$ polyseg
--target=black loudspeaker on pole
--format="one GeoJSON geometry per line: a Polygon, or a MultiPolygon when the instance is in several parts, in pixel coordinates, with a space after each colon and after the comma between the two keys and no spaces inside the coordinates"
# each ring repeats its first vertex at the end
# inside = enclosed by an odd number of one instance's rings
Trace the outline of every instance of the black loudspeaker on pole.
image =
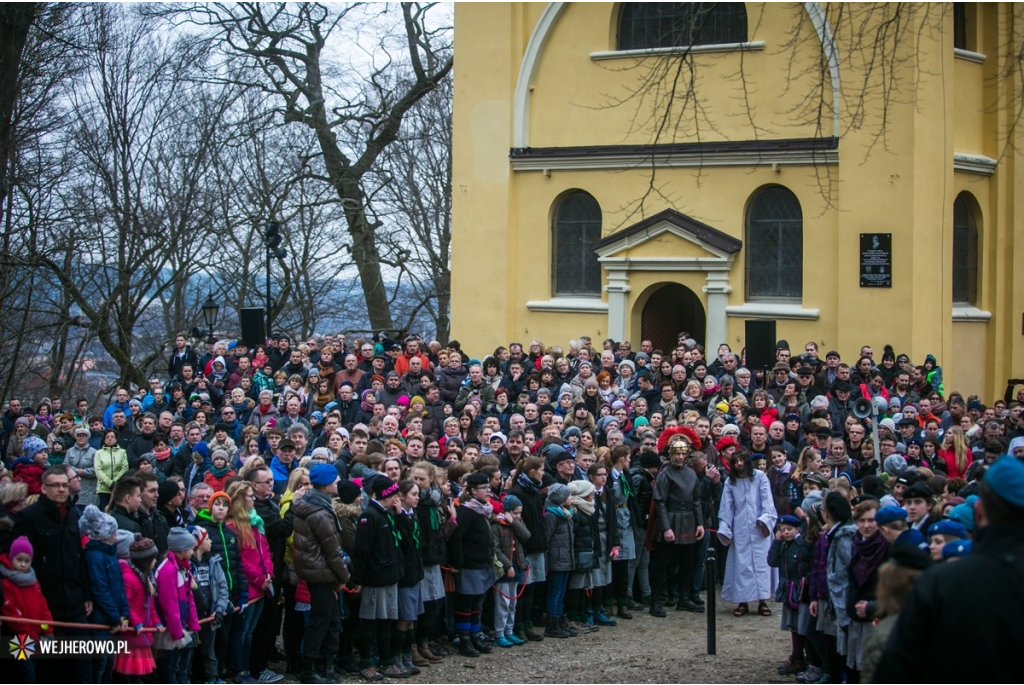
{"type": "Polygon", "coordinates": [[[772,320],[746,320],[745,327],[746,365],[749,370],[770,370],[774,365],[776,360],[775,355],[775,348],[777,340],[776,333],[776,322],[772,320]]]}
{"type": "Polygon", "coordinates": [[[261,307],[253,307],[240,309],[241,339],[252,350],[258,346],[266,344],[265,318],[264,320],[265,310],[261,307]]]}

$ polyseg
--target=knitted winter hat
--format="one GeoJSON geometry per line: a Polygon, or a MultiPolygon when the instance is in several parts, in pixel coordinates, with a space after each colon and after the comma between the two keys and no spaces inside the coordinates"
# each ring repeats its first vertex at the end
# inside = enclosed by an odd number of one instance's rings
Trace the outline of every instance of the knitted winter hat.
{"type": "Polygon", "coordinates": [[[135,539],[135,535],[129,531],[121,529],[117,530],[116,553],[119,559],[126,559],[130,558],[130,545],[135,539]]]}
{"type": "Polygon", "coordinates": [[[111,516],[101,511],[94,505],[88,505],[85,509],[80,518],[80,531],[83,535],[95,540],[106,540],[115,534],[118,528],[116,520],[111,516]]]}
{"type": "Polygon", "coordinates": [[[595,486],[589,481],[579,480],[581,481],[573,481],[569,483],[568,488],[571,496],[584,499],[596,490],[595,486]]]}
{"type": "Polygon", "coordinates": [[[180,491],[178,483],[169,480],[163,482],[158,485],[158,507],[162,507],[177,496],[180,491]]]}
{"type": "Polygon", "coordinates": [[[191,532],[196,541],[196,549],[209,537],[209,533],[202,526],[194,525],[188,528],[189,532],[191,532]]]}
{"type": "Polygon", "coordinates": [[[566,486],[559,483],[555,483],[549,487],[547,499],[552,505],[561,506],[571,495],[570,489],[566,486]]]}
{"type": "Polygon", "coordinates": [[[189,551],[194,549],[196,542],[195,538],[187,529],[180,527],[175,527],[170,529],[167,540],[169,550],[173,552],[189,551]]]}
{"type": "Polygon", "coordinates": [[[22,444],[23,456],[29,459],[33,459],[37,453],[49,449],[45,441],[36,436],[32,435],[25,438],[22,444]]]}
{"type": "Polygon", "coordinates": [[[13,559],[21,554],[27,554],[30,558],[34,556],[34,551],[30,541],[26,536],[20,536],[13,541],[9,550],[8,558],[13,559]]]}
{"type": "Polygon", "coordinates": [[[143,561],[158,556],[159,552],[153,540],[143,537],[139,534],[135,534],[134,540],[129,547],[129,553],[132,561],[143,561]]]}
{"type": "Polygon", "coordinates": [[[509,512],[515,509],[524,506],[522,502],[516,495],[509,494],[502,500],[502,504],[504,511],[509,512]]]}
{"type": "Polygon", "coordinates": [[[374,496],[377,500],[382,500],[398,493],[399,489],[398,484],[393,481],[389,478],[385,476],[379,476],[374,478],[372,487],[374,496]]]}
{"type": "Polygon", "coordinates": [[[350,504],[356,501],[360,496],[360,489],[358,485],[349,480],[338,480],[337,487],[338,492],[337,499],[344,504],[350,504]]]}

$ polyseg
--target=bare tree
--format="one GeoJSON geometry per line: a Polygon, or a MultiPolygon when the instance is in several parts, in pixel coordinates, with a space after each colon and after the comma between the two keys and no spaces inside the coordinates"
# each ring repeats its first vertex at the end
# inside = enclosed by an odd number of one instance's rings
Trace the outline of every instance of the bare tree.
{"type": "Polygon", "coordinates": [[[444,27],[432,28],[427,21],[430,4],[402,3],[400,22],[387,22],[396,13],[393,6],[240,3],[191,6],[186,15],[196,24],[211,29],[226,51],[229,61],[213,76],[222,80],[228,72],[232,82],[275,95],[285,122],[301,124],[314,131],[319,148],[320,171],[311,175],[331,185],[342,207],[351,242],[349,249],[359,276],[371,324],[374,329],[394,329],[376,233],[381,226],[368,215],[364,178],[374,170],[383,152],[398,138],[404,117],[416,103],[437,87],[452,68],[448,31],[444,27]],[[324,55],[326,46],[361,34],[379,33],[367,74],[328,63],[324,55]],[[405,80],[396,65],[410,66],[412,77],[405,80]]]}
{"type": "Polygon", "coordinates": [[[74,116],[72,133],[67,140],[79,162],[60,193],[70,215],[32,244],[28,263],[42,268],[59,283],[80,313],[77,323],[92,332],[104,350],[118,365],[122,382],[144,383],[146,368],[161,355],[162,341],[147,346],[141,359],[134,330],[147,311],[174,283],[198,272],[200,265],[184,262],[171,265],[170,257],[181,244],[201,244],[211,210],[205,191],[205,177],[216,153],[218,124],[229,99],[202,90],[184,78],[199,55],[165,40],[151,22],[138,21],[123,6],[97,6],[91,39],[94,47],[85,77],[66,93],[74,116]]]}
{"type": "MultiPolygon", "coordinates": [[[[374,207],[387,222],[391,229],[383,239],[397,250],[406,252],[400,264],[407,274],[410,291],[414,294],[413,303],[425,309],[431,318],[438,341],[447,342],[450,332],[451,271],[450,266],[452,170],[452,79],[447,77],[409,113],[402,135],[384,154],[385,170],[374,207]]],[[[412,329],[413,321],[408,320],[403,330],[412,329]]]]}

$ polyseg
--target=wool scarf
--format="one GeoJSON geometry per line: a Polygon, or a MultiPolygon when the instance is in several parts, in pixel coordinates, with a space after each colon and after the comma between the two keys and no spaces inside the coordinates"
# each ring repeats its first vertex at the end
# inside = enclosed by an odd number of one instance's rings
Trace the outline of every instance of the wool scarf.
{"type": "Polygon", "coordinates": [[[6,579],[11,581],[16,585],[20,587],[28,587],[33,586],[36,582],[36,575],[34,569],[30,566],[28,570],[24,572],[20,572],[0,565],[0,573],[6,579]]]}
{"type": "Polygon", "coordinates": [[[474,497],[470,497],[464,502],[462,502],[462,505],[474,512],[483,516],[488,519],[490,519],[493,513],[493,506],[490,502],[486,503],[481,502],[474,497]]]}
{"type": "Polygon", "coordinates": [[[853,578],[858,586],[862,586],[867,582],[871,575],[880,565],[884,561],[889,549],[889,544],[881,533],[876,532],[871,538],[864,538],[858,533],[853,537],[850,571],[853,578]]]}

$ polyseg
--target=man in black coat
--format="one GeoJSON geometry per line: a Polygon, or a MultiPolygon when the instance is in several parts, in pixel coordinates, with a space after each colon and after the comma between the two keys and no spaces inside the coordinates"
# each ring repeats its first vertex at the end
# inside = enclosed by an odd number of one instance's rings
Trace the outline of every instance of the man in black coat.
{"type": "Polygon", "coordinates": [[[175,339],[175,349],[170,356],[168,367],[168,379],[174,380],[180,377],[181,371],[181,367],[186,363],[191,365],[193,369],[197,367],[199,363],[199,356],[187,342],[186,337],[182,334],[178,334],[175,339]]]}
{"type": "MultiPolygon", "coordinates": [[[[67,470],[62,464],[47,469],[42,476],[42,496],[18,514],[14,530],[14,538],[26,536],[33,547],[33,568],[54,620],[77,623],[87,623],[92,609],[92,599],[79,530],[79,513],[72,504],[70,482],[67,470]]],[[[39,683],[66,679],[68,673],[77,673],[83,682],[93,682],[92,661],[87,659],[81,663],[61,662],[59,670],[37,673],[39,683]]],[[[94,635],[91,630],[53,628],[56,636],[83,638],[94,635]]]]}
{"type": "Polygon", "coordinates": [[[140,504],[136,513],[142,535],[153,541],[161,557],[166,555],[168,548],[168,542],[169,526],[166,519],[160,512],[158,508],[159,492],[159,480],[154,472],[140,473],[136,476],[141,485],[139,498],[140,504]]]}
{"type": "Polygon", "coordinates": [[[137,469],[142,455],[153,451],[154,437],[156,433],[156,419],[152,414],[146,413],[140,421],[140,432],[135,433],[132,437],[128,439],[124,447],[126,451],[130,468],[137,469]]]}
{"type": "Polygon", "coordinates": [[[1015,682],[1019,677],[1019,647],[1024,644],[1024,585],[1020,582],[1024,574],[1024,462],[1005,455],[989,468],[979,488],[980,500],[975,509],[976,531],[971,555],[954,562],[937,565],[917,578],[889,638],[876,672],[875,682],[974,682],[982,672],[988,682],[1015,682]],[[972,626],[969,640],[963,626],[972,626]],[[950,658],[961,653],[966,658],[950,658]]]}

